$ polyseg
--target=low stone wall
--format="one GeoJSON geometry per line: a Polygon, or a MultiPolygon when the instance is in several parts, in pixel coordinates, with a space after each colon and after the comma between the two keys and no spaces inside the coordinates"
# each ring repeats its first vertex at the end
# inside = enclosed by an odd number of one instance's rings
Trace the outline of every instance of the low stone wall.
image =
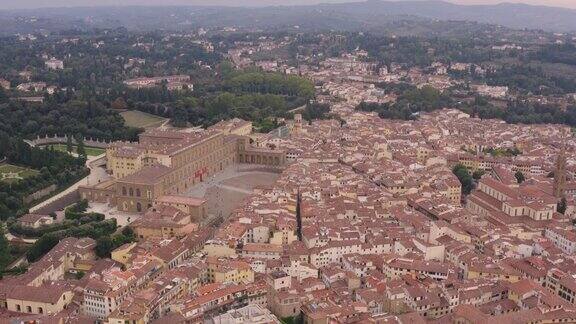
{"type": "MultiPolygon", "coordinates": [[[[61,137],[57,136],[46,136],[44,137],[39,137],[33,140],[30,140],[27,142],[33,146],[39,146],[53,144],[66,144],[68,140],[65,136],[61,137]]],[[[92,147],[105,149],[109,146],[110,142],[97,140],[98,139],[84,138],[84,145],[87,147],[92,147]]],[[[74,138],[73,143],[77,144],[74,138]]]]}
{"type": "Polygon", "coordinates": [[[24,204],[28,204],[32,202],[40,199],[50,194],[56,190],[57,190],[57,186],[54,184],[52,185],[47,187],[43,189],[37,191],[23,198],[23,200],[24,204]]]}
{"type": "Polygon", "coordinates": [[[71,192],[50,203],[35,211],[36,214],[43,214],[47,215],[53,212],[59,211],[72,204],[80,200],[79,190],[75,190],[71,192]]]}

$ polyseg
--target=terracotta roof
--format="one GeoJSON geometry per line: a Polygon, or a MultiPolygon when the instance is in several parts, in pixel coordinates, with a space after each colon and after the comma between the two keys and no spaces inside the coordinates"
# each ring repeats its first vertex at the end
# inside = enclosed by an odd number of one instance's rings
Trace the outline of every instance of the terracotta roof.
{"type": "Polygon", "coordinates": [[[146,184],[155,184],[162,180],[164,176],[168,174],[174,170],[163,165],[156,165],[143,168],[137,172],[127,176],[119,180],[119,182],[131,183],[146,184]]]}

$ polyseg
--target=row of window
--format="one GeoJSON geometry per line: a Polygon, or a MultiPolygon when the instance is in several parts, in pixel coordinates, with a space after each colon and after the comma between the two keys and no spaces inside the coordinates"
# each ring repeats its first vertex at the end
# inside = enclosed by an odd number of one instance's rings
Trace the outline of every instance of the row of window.
{"type": "MultiPolygon", "coordinates": [[[[37,309],[37,313],[39,314],[43,314],[44,312],[43,308],[42,307],[38,307],[37,309]]],[[[32,307],[30,306],[26,306],[26,312],[28,313],[32,313],[32,307]]],[[[20,304],[16,304],[16,309],[19,313],[20,312],[22,311],[21,306],[20,304]]]]}
{"type": "Polygon", "coordinates": [[[86,307],[87,310],[92,313],[96,313],[104,315],[106,314],[106,310],[101,308],[91,307],[86,307]]]}
{"type": "MultiPolygon", "coordinates": [[[[141,212],[143,211],[143,207],[141,203],[140,202],[136,202],[136,208],[137,212],[141,212]]],[[[122,204],[122,210],[127,211],[129,210],[128,205],[128,204],[125,200],[122,204]]],[[[151,208],[152,206],[151,204],[147,204],[147,208],[151,208]]],[[[134,205],[134,201],[130,201],[130,204],[133,205],[134,205]]]]}
{"type": "MultiPolygon", "coordinates": [[[[122,195],[125,196],[131,196],[141,197],[141,191],[138,187],[134,190],[133,188],[129,188],[127,189],[124,185],[122,188],[122,195]]],[[[147,198],[151,199],[152,198],[152,194],[150,190],[147,190],[146,193],[147,198]]]]}

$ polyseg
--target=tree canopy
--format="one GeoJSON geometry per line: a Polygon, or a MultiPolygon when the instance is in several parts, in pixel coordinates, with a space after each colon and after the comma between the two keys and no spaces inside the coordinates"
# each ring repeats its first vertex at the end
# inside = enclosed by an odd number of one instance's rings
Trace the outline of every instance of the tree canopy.
{"type": "Polygon", "coordinates": [[[458,165],[454,166],[452,170],[453,172],[459,180],[461,184],[462,188],[462,193],[466,195],[470,194],[473,188],[473,179],[468,170],[465,166],[461,164],[456,164],[458,165]]]}

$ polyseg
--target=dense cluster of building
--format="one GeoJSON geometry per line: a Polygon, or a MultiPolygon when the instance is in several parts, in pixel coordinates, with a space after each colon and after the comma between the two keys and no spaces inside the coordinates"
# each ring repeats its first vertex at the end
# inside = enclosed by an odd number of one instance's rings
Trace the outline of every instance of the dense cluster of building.
{"type": "MultiPolygon", "coordinates": [[[[446,109],[420,115],[415,121],[383,120],[374,113],[355,111],[356,104],[367,99],[386,100],[363,80],[340,77],[350,73],[373,74],[375,67],[349,56],[325,61],[320,70],[303,73],[323,85],[317,100],[329,103],[339,118],[305,123],[298,114],[286,124],[287,134],[252,135],[252,124],[241,120],[224,121],[206,130],[147,130],[136,143],[113,143],[107,150],[107,168],[112,177],[109,181],[80,188],[81,196],[93,202],[104,202],[126,212],[142,214],[132,225],[139,240],[116,248],[108,260],[94,257],[94,240],[67,238],[21,275],[0,280],[0,294],[7,316],[24,320],[35,319],[65,323],[100,321],[106,323],[280,323],[279,319],[300,319],[306,323],[533,323],[576,322],[576,234],[572,220],[575,212],[576,184],[576,143],[567,128],[555,125],[511,125],[495,120],[479,120],[459,111],[446,109]],[[259,187],[217,226],[205,226],[204,200],[186,195],[189,189],[235,164],[254,164],[283,169],[278,179],[271,185],[259,187]],[[454,166],[463,166],[476,176],[472,193],[463,196],[461,180],[453,173],[454,166]]],[[[235,64],[245,64],[243,48],[232,52],[235,64]]],[[[26,216],[32,225],[42,217],[26,216]]],[[[505,89],[493,89],[496,97],[505,89]]]]}
{"type": "Polygon", "coordinates": [[[320,121],[294,128],[290,139],[273,141],[279,147],[297,153],[296,161],[287,168],[273,187],[256,192],[216,233],[204,248],[210,257],[247,260],[256,274],[287,282],[269,291],[268,306],[278,317],[303,316],[306,323],[381,321],[428,321],[474,323],[485,321],[522,322],[527,318],[539,322],[576,321],[570,282],[574,285],[573,255],[570,247],[576,244],[571,218],[574,208],[573,183],[574,161],[559,153],[563,142],[566,152],[573,152],[575,142],[563,139],[566,130],[553,126],[511,126],[495,121],[480,121],[457,111],[446,110],[424,115],[417,121],[385,121],[372,114],[354,111],[349,103],[333,104],[347,122],[320,121]],[[485,172],[471,195],[461,204],[461,184],[451,171],[461,155],[469,156],[476,146],[506,148],[511,143],[523,151],[516,157],[491,157],[491,166],[470,166],[471,172],[481,169],[485,172]],[[514,173],[524,171],[528,179],[519,185],[514,173]],[[562,199],[567,206],[562,215],[556,211],[562,199]],[[563,284],[559,288],[556,276],[562,276],[563,284]],[[571,181],[559,181],[566,176],[571,181]]]}

